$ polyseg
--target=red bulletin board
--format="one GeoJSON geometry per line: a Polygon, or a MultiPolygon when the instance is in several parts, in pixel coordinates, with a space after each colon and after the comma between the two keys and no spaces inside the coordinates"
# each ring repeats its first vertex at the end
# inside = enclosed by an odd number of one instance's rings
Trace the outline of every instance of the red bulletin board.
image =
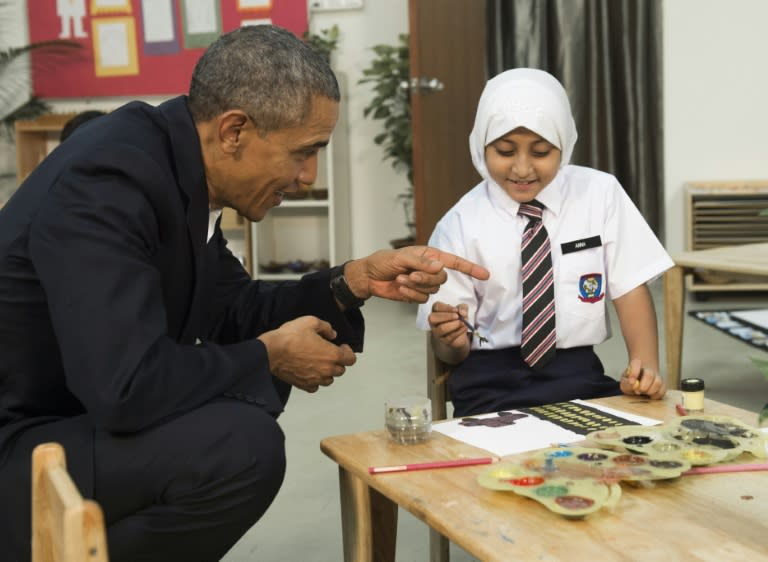
{"type": "Polygon", "coordinates": [[[307,29],[307,0],[27,0],[30,43],[62,38],[80,43],[83,49],[39,49],[31,52],[33,94],[43,98],[150,95],[173,95],[187,93],[193,67],[205,49],[219,34],[247,24],[272,23],[290,30],[300,37],[307,29]]]}

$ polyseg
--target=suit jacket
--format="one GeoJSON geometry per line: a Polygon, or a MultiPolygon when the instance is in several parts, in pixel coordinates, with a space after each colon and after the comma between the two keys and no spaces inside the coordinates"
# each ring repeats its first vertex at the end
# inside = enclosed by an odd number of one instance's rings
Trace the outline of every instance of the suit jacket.
{"type": "MultiPolygon", "coordinates": [[[[290,389],[269,372],[266,348],[254,337],[300,315],[313,314],[331,322],[342,340],[361,351],[364,326],[359,311],[341,314],[330,292],[328,271],[307,275],[301,281],[275,284],[253,281],[227,247],[219,226],[208,243],[208,198],[199,139],[183,96],[154,107],[136,101],[84,125],[51,153],[31,174],[0,213],[0,467],[16,435],[28,426],[86,415],[95,427],[112,432],[138,432],[225,394],[261,406],[277,416],[290,389]]],[[[63,423],[55,437],[65,442],[80,430],[63,423]]]]}

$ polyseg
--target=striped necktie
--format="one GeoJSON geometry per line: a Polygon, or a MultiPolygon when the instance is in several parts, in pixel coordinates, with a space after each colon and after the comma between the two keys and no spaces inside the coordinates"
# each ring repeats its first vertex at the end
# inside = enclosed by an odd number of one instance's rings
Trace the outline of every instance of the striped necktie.
{"type": "Polygon", "coordinates": [[[542,367],[554,356],[556,339],[555,332],[555,306],[552,263],[548,234],[541,220],[543,205],[534,199],[531,203],[522,203],[517,214],[530,218],[523,234],[521,247],[522,261],[523,313],[521,352],[522,357],[527,364],[533,368],[542,367]]]}

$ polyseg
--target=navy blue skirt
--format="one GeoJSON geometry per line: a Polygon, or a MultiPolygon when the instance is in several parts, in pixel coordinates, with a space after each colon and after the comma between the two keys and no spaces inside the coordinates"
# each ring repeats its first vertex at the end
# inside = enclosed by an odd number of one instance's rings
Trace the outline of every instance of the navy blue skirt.
{"type": "Polygon", "coordinates": [[[588,399],[622,394],[618,381],[605,375],[603,365],[591,346],[566,349],[558,349],[554,358],[540,370],[534,371],[522,360],[519,347],[488,351],[473,350],[464,362],[454,367],[448,380],[448,388],[454,408],[454,417],[464,416],[566,401],[576,399],[588,399]]]}

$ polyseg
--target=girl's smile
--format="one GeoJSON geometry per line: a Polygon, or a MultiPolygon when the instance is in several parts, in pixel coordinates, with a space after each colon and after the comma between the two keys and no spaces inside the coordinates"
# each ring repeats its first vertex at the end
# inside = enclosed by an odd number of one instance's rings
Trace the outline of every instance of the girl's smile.
{"type": "Polygon", "coordinates": [[[520,203],[532,201],[554,179],[560,167],[561,151],[544,138],[523,127],[519,127],[488,144],[485,149],[486,166],[491,177],[511,198],[520,203]]]}

